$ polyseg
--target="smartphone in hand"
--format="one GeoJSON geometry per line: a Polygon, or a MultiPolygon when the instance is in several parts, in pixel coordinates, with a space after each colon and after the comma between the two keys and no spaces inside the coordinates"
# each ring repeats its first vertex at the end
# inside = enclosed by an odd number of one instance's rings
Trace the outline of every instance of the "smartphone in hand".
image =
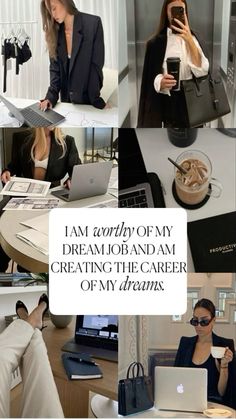
{"type": "MultiPolygon", "coordinates": [[[[184,24],[185,24],[184,7],[178,6],[173,6],[171,9],[171,15],[172,19],[171,21],[171,25],[178,27],[179,26],[177,22],[174,20],[175,18],[182,22],[184,24]]],[[[179,33],[173,29],[172,28],[172,32],[175,34],[179,33]]]]}

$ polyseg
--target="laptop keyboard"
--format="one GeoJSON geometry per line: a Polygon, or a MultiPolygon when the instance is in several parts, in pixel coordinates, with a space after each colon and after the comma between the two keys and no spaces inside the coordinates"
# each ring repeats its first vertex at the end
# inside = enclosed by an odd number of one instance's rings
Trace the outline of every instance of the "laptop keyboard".
{"type": "Polygon", "coordinates": [[[142,189],[119,195],[119,207],[122,208],[143,208],[148,207],[146,193],[145,189],[142,189]]]}
{"type": "Polygon", "coordinates": [[[37,127],[47,127],[53,124],[43,116],[37,113],[33,110],[29,108],[26,108],[21,110],[21,113],[24,117],[26,121],[30,122],[31,125],[37,127]]]}

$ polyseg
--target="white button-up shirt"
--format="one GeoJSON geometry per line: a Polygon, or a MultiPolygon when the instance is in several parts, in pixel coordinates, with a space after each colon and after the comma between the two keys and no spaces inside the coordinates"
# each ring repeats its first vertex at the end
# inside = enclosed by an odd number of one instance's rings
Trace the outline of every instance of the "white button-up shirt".
{"type": "Polygon", "coordinates": [[[194,41],[201,55],[201,67],[198,67],[191,62],[191,58],[189,54],[186,46],[186,42],[179,35],[173,34],[172,30],[169,27],[167,30],[167,45],[163,65],[163,74],[158,74],[154,80],[154,87],[157,92],[166,94],[170,95],[170,90],[166,89],[160,90],[161,81],[164,74],[167,74],[167,64],[166,60],[170,57],[179,57],[181,61],[180,64],[180,80],[185,80],[192,79],[192,73],[197,77],[201,77],[207,75],[209,70],[209,61],[205,56],[195,36],[192,35],[194,41]]]}

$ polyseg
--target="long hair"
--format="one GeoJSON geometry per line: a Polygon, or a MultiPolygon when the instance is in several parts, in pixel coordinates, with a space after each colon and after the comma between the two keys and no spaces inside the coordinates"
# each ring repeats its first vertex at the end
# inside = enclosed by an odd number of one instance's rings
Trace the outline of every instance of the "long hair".
{"type": "MultiPolygon", "coordinates": [[[[42,17],[43,29],[45,32],[45,36],[50,58],[56,59],[56,54],[57,44],[59,25],[54,19],[52,15],[51,10],[50,0],[41,0],[41,13],[42,17]]],[[[69,15],[77,15],[78,11],[73,0],[59,0],[64,6],[69,15]]]]}
{"type": "MultiPolygon", "coordinates": [[[[165,0],[163,4],[160,19],[159,26],[155,34],[156,35],[158,35],[163,31],[168,28],[169,24],[169,22],[167,12],[167,6],[175,0],[165,0]]],[[[186,0],[181,0],[185,5],[185,11],[188,19],[188,8],[186,0]]]]}
{"type": "MultiPolygon", "coordinates": [[[[44,154],[47,148],[47,141],[44,128],[42,127],[38,127],[40,128],[35,128],[33,134],[34,141],[31,148],[31,158],[34,162],[35,159],[34,154],[36,146],[36,145],[40,144],[41,148],[42,146],[42,151],[44,154]]],[[[62,155],[59,157],[61,158],[65,155],[66,149],[65,137],[60,128],[55,128],[51,131],[54,133],[54,137],[57,144],[61,146],[62,150],[62,155]]]]}
{"type": "Polygon", "coordinates": [[[203,298],[197,302],[194,307],[194,312],[196,308],[203,308],[210,312],[212,318],[216,317],[215,316],[215,306],[212,301],[208,299],[203,298]]]}

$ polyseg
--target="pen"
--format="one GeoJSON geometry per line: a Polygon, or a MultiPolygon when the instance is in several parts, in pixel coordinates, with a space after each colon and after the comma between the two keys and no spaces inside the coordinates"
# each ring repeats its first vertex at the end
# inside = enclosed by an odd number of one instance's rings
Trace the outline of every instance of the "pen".
{"type": "Polygon", "coordinates": [[[85,360],[81,358],[73,357],[69,356],[68,359],[70,359],[76,362],[81,362],[82,364],[82,362],[86,364],[91,365],[98,366],[98,364],[93,361],[85,360]]]}

